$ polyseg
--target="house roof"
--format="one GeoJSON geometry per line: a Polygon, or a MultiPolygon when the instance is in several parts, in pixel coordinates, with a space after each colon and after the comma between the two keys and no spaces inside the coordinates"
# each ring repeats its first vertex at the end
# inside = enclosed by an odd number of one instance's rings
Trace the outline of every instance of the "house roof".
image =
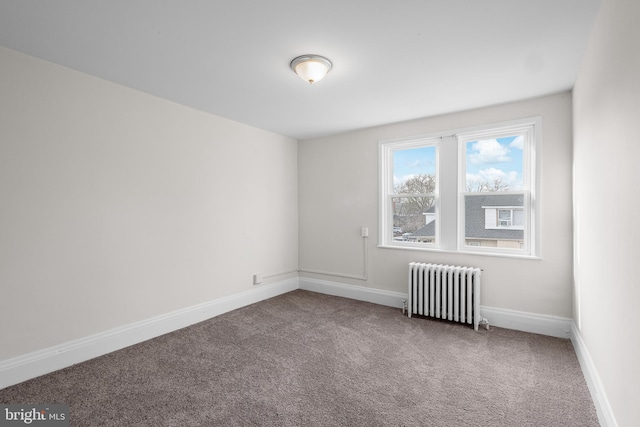
{"type": "Polygon", "coordinates": [[[483,196],[467,196],[467,198],[474,197],[482,198],[482,206],[490,207],[511,206],[523,206],[523,194],[494,194],[496,193],[483,196]]]}
{"type": "Polygon", "coordinates": [[[435,225],[436,221],[434,220],[427,224],[423,227],[412,234],[412,236],[417,236],[434,237],[435,235],[435,225]]]}
{"type": "Polygon", "coordinates": [[[485,216],[483,207],[518,206],[524,206],[524,198],[522,194],[494,194],[483,195],[471,195],[465,196],[465,214],[466,218],[465,225],[465,238],[481,238],[507,240],[521,240],[524,236],[524,230],[504,229],[489,229],[485,228],[485,216]]]}
{"type": "MultiPolygon", "coordinates": [[[[466,216],[465,233],[466,238],[492,239],[507,240],[522,240],[524,236],[524,230],[504,229],[489,229],[485,228],[485,215],[483,207],[520,206],[524,206],[524,198],[522,194],[484,194],[482,195],[473,195],[465,197],[465,212],[466,216]]],[[[435,237],[435,225],[436,221],[432,221],[411,235],[414,236],[435,237]]]]}

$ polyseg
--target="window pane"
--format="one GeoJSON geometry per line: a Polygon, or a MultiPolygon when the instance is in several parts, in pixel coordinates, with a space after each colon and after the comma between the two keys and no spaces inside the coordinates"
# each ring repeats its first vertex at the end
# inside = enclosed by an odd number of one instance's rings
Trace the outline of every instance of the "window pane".
{"type": "Polygon", "coordinates": [[[425,146],[416,148],[394,150],[393,155],[393,190],[394,194],[427,194],[434,193],[436,188],[436,146],[425,146]]]}
{"type": "Polygon", "coordinates": [[[524,226],[524,211],[522,210],[514,210],[513,213],[513,225],[516,226],[524,226]]]}
{"type": "Polygon", "coordinates": [[[497,194],[483,194],[465,195],[464,199],[465,207],[465,246],[476,246],[517,249],[521,249],[524,243],[524,210],[513,207],[524,207],[524,194],[497,194]],[[509,207],[504,209],[500,207],[509,207]]]}
{"type": "Polygon", "coordinates": [[[435,227],[436,223],[435,202],[435,197],[392,197],[393,226],[393,240],[423,243],[435,243],[435,227]]]}
{"type": "Polygon", "coordinates": [[[466,143],[466,192],[486,192],[522,190],[524,186],[523,181],[523,149],[524,135],[472,141],[466,143]]]}
{"type": "Polygon", "coordinates": [[[503,210],[498,210],[498,215],[499,225],[502,226],[510,226],[512,222],[511,217],[512,210],[507,210],[501,209],[503,210]]]}

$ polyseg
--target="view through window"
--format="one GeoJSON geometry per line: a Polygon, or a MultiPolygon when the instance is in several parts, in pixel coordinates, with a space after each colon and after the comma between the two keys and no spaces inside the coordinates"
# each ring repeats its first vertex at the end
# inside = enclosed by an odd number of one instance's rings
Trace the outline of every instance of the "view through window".
{"type": "Polygon", "coordinates": [[[525,226],[524,203],[525,199],[524,162],[525,134],[519,134],[464,142],[465,160],[464,227],[465,232],[464,245],[471,247],[487,247],[515,249],[519,250],[525,247],[525,226]]]}
{"type": "Polygon", "coordinates": [[[436,201],[437,178],[436,169],[436,145],[429,145],[416,148],[399,149],[393,151],[393,191],[392,204],[393,226],[393,240],[431,244],[435,243],[436,201]]]}
{"type": "Polygon", "coordinates": [[[535,133],[541,122],[539,117],[500,124],[402,139],[383,141],[379,143],[380,165],[380,246],[528,256],[536,256],[536,237],[538,232],[535,196],[536,171],[540,168],[535,154],[540,135],[535,133]]]}

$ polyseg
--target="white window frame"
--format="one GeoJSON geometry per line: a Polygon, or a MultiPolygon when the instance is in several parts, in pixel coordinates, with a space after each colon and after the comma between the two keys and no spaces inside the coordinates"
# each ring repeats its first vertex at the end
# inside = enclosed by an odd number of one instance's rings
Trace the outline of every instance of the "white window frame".
{"type": "MultiPolygon", "coordinates": [[[[446,131],[424,135],[379,141],[379,247],[386,248],[463,253],[498,256],[530,258],[541,258],[540,239],[541,231],[540,223],[541,201],[536,189],[540,188],[541,172],[540,158],[542,135],[542,117],[531,117],[522,119],[446,131]],[[465,245],[464,196],[480,193],[466,193],[466,143],[474,140],[516,135],[525,134],[523,157],[523,190],[500,192],[498,194],[524,194],[524,224],[501,228],[524,229],[524,243],[520,249],[506,248],[494,248],[465,245]],[[436,145],[436,187],[435,200],[436,222],[436,242],[432,244],[393,241],[393,212],[391,201],[393,194],[393,151],[399,149],[416,148],[427,145],[436,145]]],[[[509,207],[494,207],[504,209],[509,207]]]]}
{"type": "MultiPolygon", "coordinates": [[[[540,176],[539,156],[541,136],[541,117],[536,117],[500,123],[470,129],[457,134],[459,157],[458,221],[458,251],[486,254],[529,257],[539,257],[539,228],[537,211],[539,211],[536,194],[540,176]],[[466,143],[482,139],[499,138],[521,134],[524,138],[523,145],[523,189],[516,191],[486,192],[466,192],[466,143]],[[524,216],[522,226],[500,226],[497,220],[495,228],[504,229],[522,229],[524,233],[524,242],[519,249],[469,246],[465,244],[465,196],[481,194],[523,194],[524,216]]],[[[496,207],[496,209],[508,209],[508,206],[496,207]]]]}
{"type": "Polygon", "coordinates": [[[397,139],[384,141],[379,144],[379,168],[380,172],[379,181],[380,198],[379,209],[379,230],[380,246],[387,247],[395,247],[409,249],[439,248],[440,236],[439,206],[440,168],[440,138],[424,136],[408,139],[397,139]],[[433,193],[425,194],[394,194],[393,159],[393,151],[430,146],[435,147],[436,156],[436,186],[433,193]],[[424,197],[433,197],[435,209],[435,243],[421,243],[405,241],[395,241],[393,230],[393,212],[392,199],[405,196],[424,197]]]}

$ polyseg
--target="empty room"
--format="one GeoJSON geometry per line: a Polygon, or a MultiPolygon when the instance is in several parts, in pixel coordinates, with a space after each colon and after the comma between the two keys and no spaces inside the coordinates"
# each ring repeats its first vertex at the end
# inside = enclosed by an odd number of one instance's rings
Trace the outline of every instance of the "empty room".
{"type": "Polygon", "coordinates": [[[640,334],[634,328],[640,293],[636,264],[640,256],[639,195],[636,176],[640,149],[633,136],[640,113],[640,2],[629,0],[520,0],[292,1],[34,1],[0,0],[0,425],[117,426],[353,426],[585,426],[630,427],[640,424],[640,334]]]}

